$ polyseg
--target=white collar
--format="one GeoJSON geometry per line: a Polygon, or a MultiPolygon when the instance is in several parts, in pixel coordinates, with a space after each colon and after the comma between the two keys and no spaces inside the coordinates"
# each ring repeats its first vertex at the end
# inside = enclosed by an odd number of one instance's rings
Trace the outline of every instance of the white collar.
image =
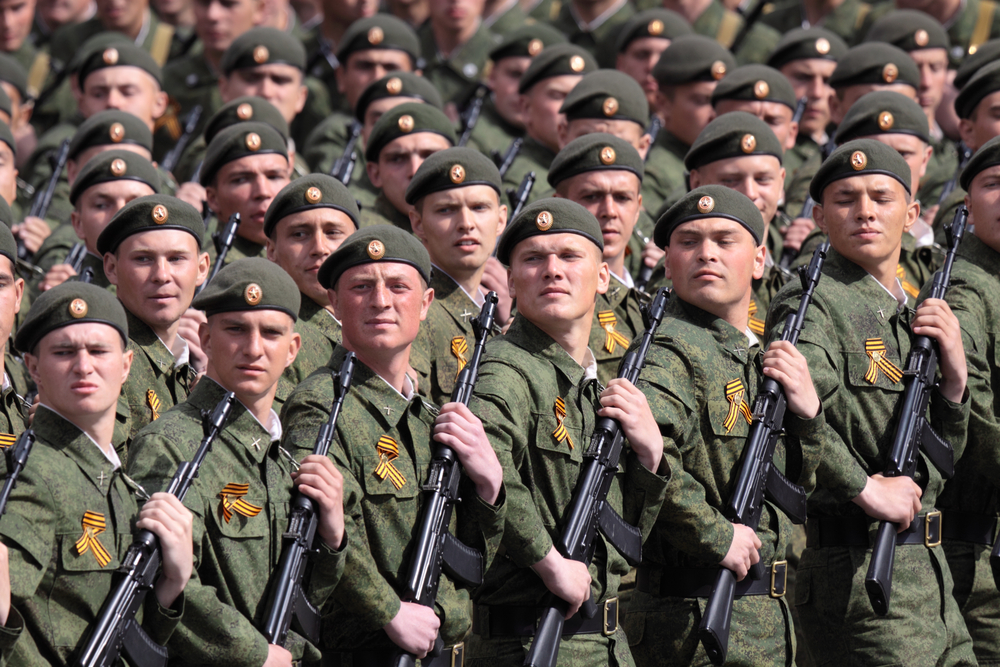
{"type": "Polygon", "coordinates": [[[891,290],[876,279],[870,274],[868,274],[873,280],[895,300],[897,301],[897,312],[903,309],[907,304],[906,294],[899,279],[895,277],[895,286],[898,290],[898,294],[894,294],[891,290]]]}
{"type": "Polygon", "coordinates": [[[583,21],[579,16],[571,2],[569,5],[569,11],[571,16],[582,31],[587,32],[592,32],[601,26],[622,7],[626,4],[627,0],[618,0],[604,12],[589,23],[583,21]]]}
{"type": "MultiPolygon", "coordinates": [[[[121,468],[121,461],[112,443],[107,452],[87,432],[77,427],[98,449],[112,465],[114,470],[121,468]]],[[[72,423],[76,426],[71,420],[47,404],[41,403],[42,406],[61,417],[68,422],[72,423]]]]}
{"type": "Polygon", "coordinates": [[[585,350],[582,366],[584,370],[584,379],[587,380],[597,379],[597,361],[595,356],[589,346],[585,350]]]}
{"type": "Polygon", "coordinates": [[[380,375],[379,376],[390,388],[407,401],[411,401],[416,394],[415,387],[413,381],[408,374],[404,374],[404,392],[401,392],[397,389],[380,375]]]}
{"type": "Polygon", "coordinates": [[[135,45],[142,46],[149,32],[151,21],[151,9],[146,9],[142,26],[135,40],[135,45]]]}
{"type": "Polygon", "coordinates": [[[618,275],[612,271],[610,271],[610,275],[628,288],[631,289],[635,287],[634,281],[631,275],[627,272],[625,272],[624,277],[618,275]]]}
{"type": "Polygon", "coordinates": [[[493,14],[483,20],[483,26],[489,28],[502,16],[509,10],[518,4],[518,0],[504,0],[501,6],[497,7],[493,14]]]}
{"type": "Polygon", "coordinates": [[[748,328],[744,331],[748,339],[748,348],[751,348],[755,346],[759,346],[760,342],[756,335],[748,328]]]}
{"type": "Polygon", "coordinates": [[[157,335],[158,340],[169,350],[174,358],[174,366],[179,367],[189,362],[190,356],[190,347],[187,340],[177,333],[176,337],[182,347],[180,355],[175,355],[170,347],[157,335]]]}

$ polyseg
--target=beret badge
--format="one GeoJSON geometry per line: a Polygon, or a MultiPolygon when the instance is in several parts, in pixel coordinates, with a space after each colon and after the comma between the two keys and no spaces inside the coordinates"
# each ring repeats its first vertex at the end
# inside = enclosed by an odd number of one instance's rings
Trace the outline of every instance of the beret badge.
{"type": "Polygon", "coordinates": [[[119,177],[125,174],[127,170],[127,166],[125,161],[120,158],[115,158],[112,162],[110,166],[110,172],[114,177],[119,177]]]}
{"type": "Polygon", "coordinates": [[[705,195],[698,200],[697,205],[697,210],[701,213],[707,213],[711,212],[714,208],[715,204],[714,200],[711,196],[705,195]]]}
{"type": "Polygon", "coordinates": [[[393,77],[386,82],[386,91],[391,95],[398,95],[402,90],[403,85],[401,79],[397,77],[393,77]]]}
{"type": "Polygon", "coordinates": [[[162,204],[158,204],[151,210],[151,219],[157,224],[163,224],[169,219],[169,213],[166,207],[162,204]]]}
{"type": "Polygon", "coordinates": [[[725,63],[720,60],[716,60],[711,66],[710,69],[710,73],[713,79],[717,81],[722,79],[726,75],[727,69],[725,63]]]}
{"type": "Polygon", "coordinates": [[[831,49],[831,45],[829,41],[825,38],[821,37],[816,40],[815,44],[815,48],[816,52],[822,55],[825,55],[829,53],[831,49]]]}
{"type": "Polygon", "coordinates": [[[748,154],[753,152],[757,145],[756,139],[754,135],[748,133],[741,138],[740,145],[742,151],[748,154]]]}
{"type": "Polygon", "coordinates": [[[758,80],[755,84],[753,90],[754,96],[758,99],[763,99],[767,97],[770,91],[769,86],[767,82],[763,80],[758,80]]]}
{"type": "Polygon", "coordinates": [[[263,295],[261,287],[255,283],[250,283],[246,288],[244,292],[244,298],[247,304],[254,306],[261,302],[263,295]]]}
{"type": "Polygon", "coordinates": [[[237,107],[236,114],[239,119],[245,121],[250,120],[253,116],[253,110],[252,106],[248,103],[242,103],[237,107]]]}
{"type": "Polygon", "coordinates": [[[662,21],[658,19],[654,19],[648,24],[647,28],[647,32],[652,36],[656,36],[661,35],[664,29],[664,25],[662,21]]]}
{"type": "Polygon", "coordinates": [[[612,97],[607,97],[602,106],[602,110],[605,116],[609,117],[614,115],[619,109],[619,104],[616,98],[612,97]]]}
{"type": "Polygon", "coordinates": [[[527,51],[529,55],[533,57],[539,53],[544,49],[544,45],[541,39],[537,38],[530,40],[527,46],[527,51]]]}
{"type": "Polygon", "coordinates": [[[452,183],[461,184],[466,179],[466,170],[459,164],[454,164],[449,171],[449,176],[452,183]]]}
{"type": "Polygon", "coordinates": [[[894,126],[894,117],[889,111],[883,111],[878,116],[877,123],[879,128],[883,131],[888,131],[894,126]]]}
{"type": "Polygon", "coordinates": [[[117,49],[113,48],[107,48],[102,55],[102,59],[105,64],[109,66],[113,66],[116,65],[119,59],[119,53],[117,49]]]}
{"type": "Polygon", "coordinates": [[[305,193],[305,198],[308,204],[314,204],[320,201],[322,194],[319,188],[314,186],[307,189],[305,193]]]}
{"type": "Polygon", "coordinates": [[[609,146],[605,146],[600,152],[599,158],[603,165],[610,165],[615,163],[616,158],[616,154],[613,148],[609,146]]]}
{"type": "Polygon", "coordinates": [[[412,116],[408,114],[405,114],[398,119],[398,126],[401,131],[405,133],[409,133],[413,130],[415,125],[414,120],[412,116]]]}
{"type": "Polygon", "coordinates": [[[882,74],[882,78],[884,82],[890,84],[896,81],[899,73],[898,68],[894,63],[888,63],[883,67],[882,74]]]}
{"type": "Polygon", "coordinates": [[[923,29],[918,29],[914,34],[914,41],[917,46],[921,47],[925,47],[929,42],[929,35],[927,31],[923,29]]]}
{"type": "Polygon", "coordinates": [[[585,62],[583,58],[579,55],[575,55],[570,58],[569,62],[569,66],[572,71],[577,73],[582,71],[585,67],[585,62]]]}
{"type": "Polygon", "coordinates": [[[852,155],[850,161],[852,168],[857,171],[863,170],[867,165],[868,160],[864,152],[860,151],[855,151],[852,155]]]}
{"type": "Polygon", "coordinates": [[[256,151],[260,148],[261,144],[261,137],[257,133],[251,132],[245,137],[245,145],[248,150],[252,151],[256,151]]]}
{"type": "Polygon", "coordinates": [[[85,317],[88,311],[88,304],[82,298],[75,298],[69,305],[68,309],[71,316],[77,319],[85,317]]]}
{"type": "Polygon", "coordinates": [[[114,122],[109,129],[109,137],[113,143],[119,143],[125,138],[125,127],[119,122],[114,122]]]}
{"type": "Polygon", "coordinates": [[[541,231],[546,231],[552,227],[553,221],[553,215],[548,211],[541,211],[538,215],[535,222],[537,228],[541,231]]]}
{"type": "Polygon", "coordinates": [[[377,46],[383,42],[384,38],[384,32],[380,27],[376,26],[370,29],[367,34],[367,38],[370,44],[377,46]]]}
{"type": "Polygon", "coordinates": [[[385,246],[380,240],[376,239],[370,242],[367,247],[367,255],[373,260],[380,260],[385,254],[385,246]]]}
{"type": "Polygon", "coordinates": [[[270,56],[269,51],[266,46],[260,45],[255,47],[252,53],[252,57],[255,63],[259,64],[263,64],[267,62],[270,56]]]}

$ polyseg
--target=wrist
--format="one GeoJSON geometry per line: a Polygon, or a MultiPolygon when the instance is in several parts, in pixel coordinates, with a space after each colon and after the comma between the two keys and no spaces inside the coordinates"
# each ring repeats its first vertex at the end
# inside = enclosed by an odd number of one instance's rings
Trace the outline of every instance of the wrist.
{"type": "Polygon", "coordinates": [[[159,605],[165,609],[171,608],[184,589],[186,582],[180,582],[169,579],[165,576],[161,576],[155,585],[154,590],[159,605]]]}

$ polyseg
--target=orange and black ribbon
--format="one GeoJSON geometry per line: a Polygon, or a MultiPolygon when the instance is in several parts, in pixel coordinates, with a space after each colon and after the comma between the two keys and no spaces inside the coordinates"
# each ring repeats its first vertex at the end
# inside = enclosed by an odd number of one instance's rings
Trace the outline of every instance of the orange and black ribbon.
{"type": "Polygon", "coordinates": [[[468,344],[464,336],[457,336],[451,339],[451,353],[456,357],[458,366],[458,372],[460,372],[466,365],[468,361],[466,355],[468,351],[468,344]]]}
{"type": "Polygon", "coordinates": [[[379,456],[380,461],[374,472],[375,476],[384,481],[387,477],[397,490],[402,488],[407,481],[403,475],[392,463],[399,455],[399,447],[397,442],[391,437],[387,435],[383,435],[379,439],[376,446],[376,450],[379,456]]]}
{"type": "Polygon", "coordinates": [[[919,288],[906,280],[907,274],[905,268],[901,265],[897,265],[896,275],[899,280],[904,291],[913,298],[915,299],[919,296],[920,290],[919,288]]]}
{"type": "Polygon", "coordinates": [[[96,512],[86,511],[82,520],[83,534],[74,545],[78,555],[82,555],[88,551],[92,552],[99,565],[103,568],[111,562],[111,556],[96,536],[106,531],[106,523],[104,515],[96,512]]]}
{"type": "Polygon", "coordinates": [[[158,419],[160,415],[159,411],[161,406],[161,402],[153,389],[149,389],[146,394],[146,402],[151,411],[151,420],[154,421],[158,419]]]}
{"type": "Polygon", "coordinates": [[[614,353],[616,346],[620,346],[624,349],[628,348],[630,341],[623,335],[615,330],[617,321],[614,311],[609,310],[598,312],[598,318],[599,324],[606,332],[606,337],[604,345],[605,350],[610,354],[614,353]]]}
{"type": "Polygon", "coordinates": [[[727,433],[731,431],[737,422],[739,415],[743,416],[748,424],[752,424],[752,415],[748,404],[745,397],[746,391],[742,379],[738,378],[727,383],[725,387],[725,395],[730,404],[729,410],[724,422],[727,433]]]}
{"type": "Polygon", "coordinates": [[[574,449],[574,443],[563,422],[567,415],[565,403],[561,397],[557,397],[554,406],[554,411],[558,426],[552,434],[556,441],[560,443],[566,441],[570,449],[574,449]]]}
{"type": "Polygon", "coordinates": [[[758,305],[752,298],[749,305],[749,318],[748,327],[755,335],[760,336],[764,335],[765,326],[765,322],[762,320],[753,316],[758,312],[758,305]]]}
{"type": "Polygon", "coordinates": [[[16,435],[4,433],[0,433],[0,450],[4,450],[16,443],[17,437],[16,435]]]}
{"type": "Polygon", "coordinates": [[[886,355],[887,349],[885,343],[879,338],[866,339],[865,346],[865,350],[870,359],[869,367],[864,377],[865,380],[871,384],[875,384],[880,370],[892,384],[896,384],[902,379],[903,371],[890,361],[886,355]]]}
{"type": "Polygon", "coordinates": [[[224,488],[217,496],[222,500],[222,510],[224,519],[227,523],[231,521],[234,512],[243,516],[250,518],[257,516],[262,510],[262,508],[249,503],[241,498],[249,492],[249,484],[228,483],[224,488]]]}

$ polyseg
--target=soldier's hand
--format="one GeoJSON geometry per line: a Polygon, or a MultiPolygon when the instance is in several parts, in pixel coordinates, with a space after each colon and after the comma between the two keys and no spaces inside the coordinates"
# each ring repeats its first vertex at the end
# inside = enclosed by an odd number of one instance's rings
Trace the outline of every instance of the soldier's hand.
{"type": "Polygon", "coordinates": [[[208,321],[204,312],[189,307],[179,321],[177,333],[189,344],[189,363],[199,376],[205,373],[207,366],[207,356],[200,346],[199,325],[208,321]]]}
{"type": "Polygon", "coordinates": [[[663,452],[663,440],[657,423],[651,412],[645,395],[627,380],[620,378],[612,379],[600,397],[602,407],[596,412],[599,416],[615,419],[619,422],[630,445],[644,467],[655,473],[659,468],[663,452]]]}
{"type": "Polygon", "coordinates": [[[293,662],[291,653],[283,647],[269,643],[268,648],[268,655],[266,660],[262,667],[292,667],[293,662]]]}
{"type": "Polygon", "coordinates": [[[171,607],[186,585],[193,571],[192,514],[174,495],[161,492],[153,494],[150,500],[146,502],[140,512],[136,528],[149,530],[159,537],[162,553],[162,573],[155,585],[156,596],[161,606],[165,608],[171,607]]]}
{"type": "Polygon", "coordinates": [[[65,282],[74,276],[78,275],[76,271],[69,264],[57,264],[50,269],[45,275],[39,286],[40,291],[46,291],[55,287],[65,282]]]}
{"type": "Polygon", "coordinates": [[[869,477],[864,490],[852,500],[863,509],[868,516],[881,521],[888,521],[898,524],[898,532],[906,530],[921,508],[922,490],[912,479],[906,476],[887,478],[880,474],[876,474],[869,477]]]}
{"type": "Polygon", "coordinates": [[[747,575],[751,566],[760,560],[759,548],[763,545],[754,530],[745,525],[733,524],[734,532],[731,545],[726,555],[719,565],[733,572],[736,576],[737,581],[743,580],[747,575]]]}
{"type": "Polygon", "coordinates": [[[9,559],[7,547],[0,541],[0,626],[5,626],[8,618],[11,606],[11,590],[9,572],[9,559]]]}
{"type": "Polygon", "coordinates": [[[343,476],[328,457],[310,454],[303,459],[299,469],[291,474],[294,484],[303,494],[316,502],[319,506],[319,518],[318,533],[328,547],[335,550],[339,549],[342,543],[344,534],[343,491],[343,476]]]}
{"type": "Polygon", "coordinates": [[[926,299],[917,309],[911,326],[914,333],[931,337],[939,342],[941,381],[938,389],[944,397],[955,403],[961,402],[965,392],[968,374],[966,361],[959,322],[945,301],[937,299],[926,299]]]}
{"type": "Polygon", "coordinates": [[[198,183],[192,182],[185,182],[178,187],[175,196],[183,201],[190,204],[201,212],[203,206],[203,202],[207,200],[206,189],[198,183]]]}
{"type": "Polygon", "coordinates": [[[775,340],[762,357],[763,373],[781,384],[785,391],[789,409],[796,415],[805,419],[810,419],[818,415],[821,405],[810,375],[806,359],[789,341],[775,340]]]}
{"type": "Polygon", "coordinates": [[[503,480],[503,470],[479,420],[465,405],[452,401],[442,407],[433,427],[434,440],[454,449],[464,469],[464,473],[476,484],[477,494],[491,505],[496,502],[503,480]]]}
{"type": "Polygon", "coordinates": [[[496,292],[498,299],[495,320],[501,326],[510,320],[513,305],[513,301],[510,295],[506,270],[495,257],[490,257],[485,264],[485,269],[481,280],[481,284],[484,290],[496,292]]]}
{"type": "Polygon", "coordinates": [[[534,571],[539,575],[548,590],[569,604],[569,608],[566,615],[567,619],[576,614],[584,602],[591,597],[591,586],[592,578],[586,565],[578,561],[565,558],[553,546],[543,559],[531,566],[534,571]]]}
{"type": "Polygon", "coordinates": [[[401,602],[399,610],[394,618],[383,627],[390,639],[403,650],[419,658],[423,658],[434,648],[440,627],[440,620],[431,608],[419,604],[407,602],[401,602]]]}
{"type": "Polygon", "coordinates": [[[665,255],[665,251],[662,249],[656,246],[654,242],[651,240],[646,243],[642,251],[642,256],[643,264],[649,267],[654,268],[665,255]]]}
{"type": "Polygon", "coordinates": [[[13,225],[11,230],[15,237],[21,239],[28,250],[33,254],[38,250],[46,238],[52,233],[52,229],[45,220],[32,216],[28,216],[21,224],[13,225]]]}

